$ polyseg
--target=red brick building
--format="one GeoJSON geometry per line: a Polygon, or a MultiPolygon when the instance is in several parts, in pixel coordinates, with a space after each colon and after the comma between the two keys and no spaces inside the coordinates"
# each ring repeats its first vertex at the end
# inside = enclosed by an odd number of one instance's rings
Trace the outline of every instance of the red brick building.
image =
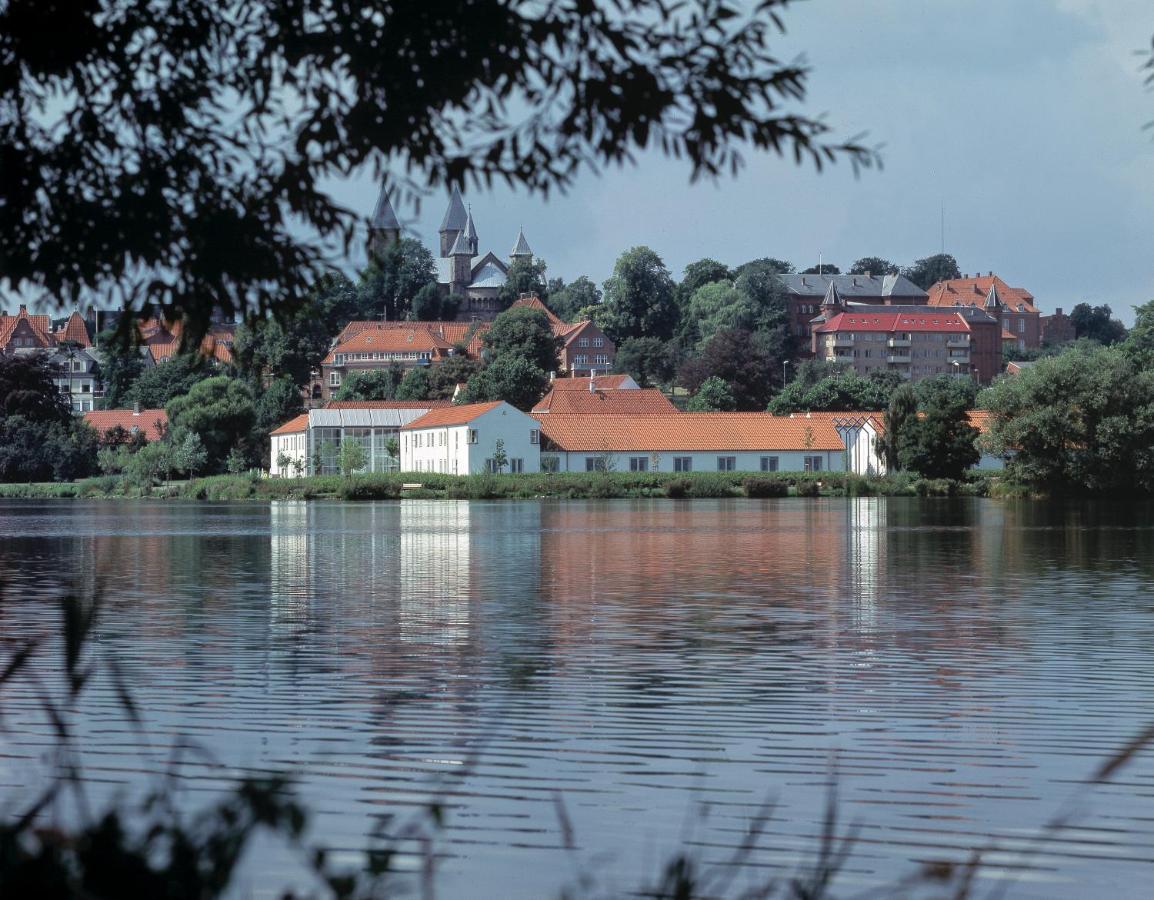
{"type": "Polygon", "coordinates": [[[1040,347],[1042,343],[1041,314],[1035,304],[1033,295],[1025,289],[1012,287],[992,272],[984,276],[977,275],[937,282],[928,291],[928,305],[938,307],[952,307],[963,306],[980,308],[999,319],[1008,349],[1028,350],[1040,347]]]}

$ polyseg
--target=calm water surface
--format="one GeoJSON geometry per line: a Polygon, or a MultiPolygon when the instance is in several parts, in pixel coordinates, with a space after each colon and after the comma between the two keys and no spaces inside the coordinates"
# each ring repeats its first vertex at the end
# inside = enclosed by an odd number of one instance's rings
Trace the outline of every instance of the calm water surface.
{"type": "MultiPolygon", "coordinates": [[[[551,897],[584,870],[609,887],[630,888],[685,843],[711,861],[728,857],[765,799],[776,803],[755,864],[789,873],[814,850],[833,771],[842,816],[861,830],[842,882],[847,893],[895,881],[925,860],[964,859],[972,848],[989,848],[989,883],[1012,875],[1011,897],[1149,896],[1154,882],[1154,752],[1141,754],[1110,784],[1083,795],[1076,824],[1024,861],[1019,852],[1106,756],[1154,720],[1154,527],[1149,508],[872,499],[821,501],[482,503],[454,502],[206,504],[4,502],[0,507],[0,576],[9,597],[0,610],[0,657],[55,621],[51,600],[63,587],[105,585],[110,604],[99,630],[101,650],[119,656],[147,722],[148,745],[141,745],[106,684],[99,684],[77,718],[96,801],[148,787],[182,741],[206,747],[225,768],[191,756],[180,767],[190,805],[208,800],[230,774],[274,768],[298,772],[321,840],[341,850],[358,851],[382,815],[417,810],[435,788],[443,791],[449,814],[441,838],[441,897],[551,897]],[[578,850],[567,852],[556,806],[561,793],[578,850]]],[[[52,734],[29,690],[6,697],[0,745],[0,809],[27,795],[43,777],[52,734]]],[[[261,848],[247,870],[242,895],[269,896],[288,871],[276,847],[261,848]]]]}

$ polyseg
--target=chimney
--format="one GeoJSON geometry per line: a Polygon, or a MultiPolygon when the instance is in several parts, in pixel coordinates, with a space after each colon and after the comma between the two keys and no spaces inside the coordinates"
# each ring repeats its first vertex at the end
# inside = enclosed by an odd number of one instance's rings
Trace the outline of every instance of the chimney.
{"type": "Polygon", "coordinates": [[[595,388],[594,373],[592,369],[590,369],[589,380],[589,393],[595,393],[595,388]]]}
{"type": "Polygon", "coordinates": [[[1063,311],[1062,308],[1057,308],[1056,311],[1056,315],[1059,316],[1063,315],[1063,311]]]}
{"type": "Polygon", "coordinates": [[[25,304],[19,304],[19,315],[27,315],[27,308],[25,304]]]}

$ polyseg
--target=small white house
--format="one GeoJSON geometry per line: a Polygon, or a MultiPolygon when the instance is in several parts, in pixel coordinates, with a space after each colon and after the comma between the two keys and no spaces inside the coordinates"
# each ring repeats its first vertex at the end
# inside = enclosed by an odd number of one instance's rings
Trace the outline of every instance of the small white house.
{"type": "Polygon", "coordinates": [[[434,410],[402,427],[400,443],[401,470],[408,472],[432,472],[463,475],[487,472],[535,473],[540,471],[540,426],[535,419],[502,401],[453,406],[434,410]]]}

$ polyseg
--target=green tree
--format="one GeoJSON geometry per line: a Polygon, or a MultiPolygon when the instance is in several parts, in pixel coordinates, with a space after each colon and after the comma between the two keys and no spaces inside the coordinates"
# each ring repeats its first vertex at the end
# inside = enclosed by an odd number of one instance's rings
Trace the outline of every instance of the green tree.
{"type": "Polygon", "coordinates": [[[153,409],[165,407],[173,398],[186,394],[198,383],[214,374],[214,367],[197,353],[175,355],[145,370],[127,392],[126,400],[130,403],[138,403],[142,408],[153,409]]]}
{"type": "Polygon", "coordinates": [[[670,384],[675,378],[678,362],[676,348],[670,343],[664,342],[656,338],[642,337],[628,339],[618,346],[615,359],[615,367],[617,371],[627,373],[642,387],[648,387],[670,384]]]}
{"type": "Polygon", "coordinates": [[[777,415],[786,415],[793,412],[816,411],[879,411],[888,408],[893,390],[901,379],[896,373],[880,373],[880,377],[864,376],[852,371],[844,371],[823,378],[815,383],[807,384],[801,379],[797,379],[785,387],[768,405],[768,411],[777,415]]]}
{"type": "Polygon", "coordinates": [[[1057,493],[1072,492],[1136,495],[1154,493],[1154,367],[1137,365],[1123,347],[1078,348],[1040,360],[1018,375],[999,379],[979,396],[979,404],[993,414],[986,442],[989,451],[1007,457],[1007,474],[1015,480],[1034,489],[1057,493]]]}
{"type": "Polygon", "coordinates": [[[95,432],[81,420],[61,422],[47,418],[35,419],[23,414],[0,416],[0,482],[70,481],[95,473],[99,443],[95,432]]]}
{"type": "Polygon", "coordinates": [[[830,263],[823,262],[818,265],[815,265],[803,270],[801,274],[810,275],[814,274],[833,275],[841,274],[840,268],[830,263]]]}
{"type": "Polygon", "coordinates": [[[122,341],[114,331],[106,331],[96,336],[96,347],[100,355],[99,364],[99,372],[104,391],[104,407],[109,409],[122,408],[128,403],[129,393],[133,385],[143,372],[145,363],[142,355],[142,348],[134,341],[122,341]]]}
{"type": "Polygon", "coordinates": [[[484,367],[479,360],[471,359],[462,353],[457,353],[429,369],[426,398],[432,400],[447,400],[452,398],[458,384],[464,384],[484,367]]]}
{"type": "Polygon", "coordinates": [[[734,275],[727,265],[707,257],[686,265],[681,282],[677,285],[676,296],[679,305],[684,316],[685,309],[695,292],[707,284],[716,283],[727,283],[733,281],[734,275]]]}
{"type": "Polygon", "coordinates": [[[12,416],[20,416],[32,422],[47,422],[68,423],[72,417],[68,403],[56,386],[53,379],[58,373],[56,368],[41,355],[9,356],[0,354],[0,419],[12,416]]]}
{"type": "Polygon", "coordinates": [[[258,395],[256,402],[255,419],[249,443],[260,455],[266,465],[268,461],[264,455],[270,451],[269,436],[270,432],[293,417],[301,413],[304,408],[300,389],[288,376],[276,379],[258,395]]]}
{"type": "Polygon", "coordinates": [[[251,435],[256,418],[256,408],[250,389],[243,381],[225,376],[216,376],[197,383],[188,393],[169,401],[166,409],[171,429],[198,434],[208,455],[208,471],[220,471],[235,450],[246,457],[252,449],[251,435]]]}
{"type": "Polygon", "coordinates": [[[939,254],[917,260],[912,266],[904,270],[903,274],[911,281],[919,287],[925,290],[939,281],[961,278],[961,273],[957,263],[953,256],[948,254],[939,254]]]}
{"type": "Polygon", "coordinates": [[[719,331],[704,344],[699,354],[682,365],[679,375],[680,383],[692,393],[696,393],[705,381],[712,376],[717,376],[727,384],[739,410],[764,410],[768,402],[775,376],[781,369],[781,362],[751,332],[741,329],[725,329],[719,331]]]}
{"type": "Polygon", "coordinates": [[[332,338],[343,324],[356,313],[355,288],[342,276],[317,285],[300,306],[283,312],[280,317],[251,318],[237,327],[232,348],[235,368],[257,390],[268,377],[287,377],[300,387],[307,385],[313,371],[319,367],[330,346],[332,338]]]}
{"type": "Polygon", "coordinates": [[[1078,339],[1086,338],[1107,346],[1124,340],[1127,334],[1125,326],[1118,320],[1114,318],[1110,306],[1105,304],[1094,306],[1084,302],[1076,305],[1070,312],[1070,319],[1078,339]]]}
{"type": "Polygon", "coordinates": [[[494,471],[500,474],[508,464],[508,457],[505,448],[505,443],[503,439],[499,438],[495,440],[493,456],[491,457],[494,471]]]}
{"type": "Polygon", "coordinates": [[[189,432],[182,435],[174,434],[167,440],[171,448],[171,462],[172,468],[191,478],[205,471],[208,464],[208,453],[199,436],[193,432],[189,432]]]}
{"type": "Polygon", "coordinates": [[[436,267],[432,254],[424,245],[414,239],[404,238],[389,244],[381,253],[373,255],[361,276],[358,287],[357,314],[362,319],[400,320],[409,318],[414,300],[424,287],[436,284],[436,267]]]}
{"type": "Polygon", "coordinates": [[[353,371],[346,373],[338,390],[333,396],[333,400],[344,401],[360,400],[367,401],[394,400],[397,389],[405,375],[405,369],[398,363],[393,363],[388,368],[353,371]]]}
{"type": "Polygon", "coordinates": [[[129,457],[124,470],[129,481],[145,488],[167,479],[175,467],[173,459],[173,447],[166,441],[156,441],[148,444],[129,457]]]}
{"type": "Polygon", "coordinates": [[[548,281],[546,275],[546,263],[539,258],[527,257],[517,257],[510,264],[504,285],[500,289],[498,296],[502,309],[508,309],[511,304],[520,298],[522,294],[535,294],[543,302],[549,299],[548,281]]]}
{"type": "Polygon", "coordinates": [[[511,355],[525,360],[534,366],[546,372],[556,369],[561,341],[554,335],[547,316],[539,309],[517,307],[503,312],[497,316],[482,339],[487,356],[494,360],[500,357],[511,355]]]}
{"type": "Polygon", "coordinates": [[[847,273],[853,275],[864,275],[868,274],[873,276],[896,275],[900,273],[900,267],[886,259],[878,257],[863,257],[854,262],[847,273]]]}
{"type": "Polygon", "coordinates": [[[418,290],[412,301],[410,314],[412,319],[423,321],[431,321],[452,320],[456,315],[459,308],[459,299],[456,295],[445,292],[436,283],[432,282],[425,285],[418,290]]]}
{"type": "Polygon", "coordinates": [[[664,340],[671,338],[678,324],[678,310],[675,298],[675,285],[667,268],[659,256],[648,247],[638,246],[623,253],[616,262],[613,275],[604,283],[604,303],[607,313],[605,324],[612,339],[618,344],[631,337],[654,337],[664,340]]]}
{"type": "Polygon", "coordinates": [[[581,311],[588,307],[598,307],[602,301],[602,293],[593,281],[586,276],[582,275],[568,284],[561,285],[558,280],[551,282],[548,305],[557,316],[568,322],[578,321],[581,317],[581,311]]]}
{"type": "Polygon", "coordinates": [[[693,412],[731,411],[736,409],[736,401],[727,383],[718,376],[714,375],[706,379],[690,399],[686,407],[688,411],[693,412]]]}
{"type": "Polygon", "coordinates": [[[427,400],[431,391],[431,376],[428,368],[423,366],[410,369],[405,375],[396,390],[395,399],[406,401],[414,401],[427,400]]]}
{"type": "Polygon", "coordinates": [[[901,470],[901,460],[899,451],[907,426],[917,421],[918,403],[917,395],[912,385],[907,383],[900,386],[894,390],[884,417],[884,433],[879,440],[879,451],[886,461],[887,471],[894,472],[901,470]]]}
{"type": "Polygon", "coordinates": [[[1135,324],[1129,331],[1124,346],[1128,352],[1142,359],[1144,363],[1148,365],[1154,362],[1154,299],[1145,304],[1135,305],[1135,324]]]}
{"type": "Polygon", "coordinates": [[[739,277],[747,270],[751,268],[762,270],[768,270],[780,274],[790,274],[795,272],[795,266],[789,261],[768,257],[755,259],[742,264],[735,269],[733,274],[735,278],[739,277]]]}
{"type": "Polygon", "coordinates": [[[470,403],[503,400],[522,410],[529,410],[543,396],[549,385],[549,378],[547,373],[522,356],[507,353],[498,357],[482,371],[470,378],[464,391],[463,402],[470,403]]]}
{"type": "Polygon", "coordinates": [[[359,440],[351,439],[342,441],[339,453],[339,461],[342,474],[347,476],[364,469],[367,463],[367,455],[363,445],[359,440]]]}
{"type": "Polygon", "coordinates": [[[969,423],[964,395],[945,382],[935,379],[921,390],[920,415],[904,423],[898,431],[896,442],[898,460],[902,469],[916,472],[926,478],[960,479],[967,469],[979,462],[980,454],[976,444],[980,432],[969,423]]]}

